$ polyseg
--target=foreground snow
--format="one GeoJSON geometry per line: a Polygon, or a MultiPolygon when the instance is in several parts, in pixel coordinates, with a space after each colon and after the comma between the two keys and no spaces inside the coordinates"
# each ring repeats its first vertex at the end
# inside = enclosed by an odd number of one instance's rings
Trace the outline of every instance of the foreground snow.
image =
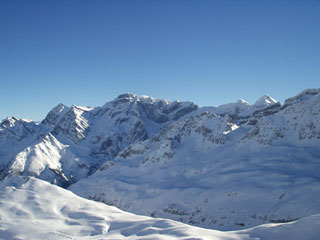
{"type": "Polygon", "coordinates": [[[320,231],[318,227],[320,223],[320,215],[316,215],[305,218],[295,222],[283,224],[268,224],[254,228],[240,231],[226,232],[203,229],[176,222],[171,220],[151,218],[127,213],[116,208],[92,201],[81,198],[66,190],[41,180],[28,177],[16,177],[5,180],[0,183],[0,239],[114,239],[194,239],[235,239],[239,240],[244,239],[311,239],[315,239],[320,235],[320,231]]]}

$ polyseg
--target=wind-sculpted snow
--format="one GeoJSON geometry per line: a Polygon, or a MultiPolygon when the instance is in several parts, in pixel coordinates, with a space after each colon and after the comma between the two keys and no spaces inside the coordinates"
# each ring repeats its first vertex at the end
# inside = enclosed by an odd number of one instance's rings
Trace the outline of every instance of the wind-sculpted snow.
{"type": "Polygon", "coordinates": [[[262,239],[267,240],[282,239],[301,240],[316,240],[320,233],[318,226],[320,222],[320,215],[315,215],[295,222],[283,224],[270,224],[240,231],[224,232],[214,230],[202,229],[170,220],[140,216],[124,212],[114,207],[81,198],[66,190],[43,181],[28,177],[16,177],[0,182],[0,239],[8,240],[11,239],[49,239],[53,240],[76,239],[115,239],[119,240],[124,239],[129,239],[188,240],[192,239],[203,240],[239,240],[262,239]]]}

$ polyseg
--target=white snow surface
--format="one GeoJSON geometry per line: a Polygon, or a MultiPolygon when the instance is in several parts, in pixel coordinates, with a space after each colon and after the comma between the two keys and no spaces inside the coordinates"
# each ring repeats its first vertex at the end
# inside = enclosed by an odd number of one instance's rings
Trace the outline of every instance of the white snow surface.
{"type": "Polygon", "coordinates": [[[184,224],[170,220],[140,216],[122,211],[117,208],[78,197],[69,191],[41,180],[30,177],[15,177],[0,182],[0,239],[6,240],[13,239],[42,239],[54,240],[75,239],[107,239],[111,240],[132,239],[144,239],[167,240],[173,239],[196,240],[229,240],[262,239],[267,240],[271,239],[312,240],[317,239],[320,233],[319,227],[320,221],[320,215],[311,216],[291,223],[279,224],[268,224],[240,231],[226,232],[204,229],[184,224]]]}

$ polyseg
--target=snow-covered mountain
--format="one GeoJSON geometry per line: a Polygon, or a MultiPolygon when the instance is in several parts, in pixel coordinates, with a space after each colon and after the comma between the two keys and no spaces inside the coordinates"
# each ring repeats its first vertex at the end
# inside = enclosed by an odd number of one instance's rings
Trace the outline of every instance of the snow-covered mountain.
{"type": "Polygon", "coordinates": [[[220,107],[211,109],[211,112],[206,112],[173,122],[152,138],[131,145],[119,153],[115,158],[101,166],[93,175],[74,184],[69,189],[81,196],[110,204],[134,213],[158,217],[164,217],[199,226],[224,230],[240,229],[270,222],[288,222],[320,212],[320,179],[318,175],[320,168],[320,124],[319,120],[320,106],[320,89],[305,91],[293,98],[288,99],[282,107],[269,97],[260,98],[256,104],[245,109],[258,109],[258,106],[267,106],[239,116],[245,116],[247,122],[237,121],[227,114],[215,114],[220,107]],[[265,105],[260,102],[266,101],[265,105]]]}
{"type": "Polygon", "coordinates": [[[96,108],[75,106],[68,107],[61,104],[52,109],[40,124],[24,119],[9,118],[0,122],[0,169],[1,179],[7,179],[13,176],[33,176],[64,187],[83,197],[100,201],[134,213],[155,217],[163,217],[198,226],[223,230],[242,229],[268,223],[290,222],[320,213],[320,179],[318,175],[320,168],[320,89],[308,89],[294,97],[287,99],[283,105],[268,95],[263,96],[252,105],[243,100],[217,107],[207,107],[199,108],[191,102],[157,100],[150,97],[130,94],[122,94],[114,100],[96,108]]]}
{"type": "Polygon", "coordinates": [[[130,94],[122,94],[117,98],[101,107],[94,108],[75,106],[68,107],[60,104],[51,110],[43,121],[39,124],[30,121],[11,118],[6,119],[0,123],[0,142],[1,146],[0,159],[1,178],[11,175],[19,175],[34,176],[62,186],[67,186],[93,173],[102,163],[113,158],[122,150],[131,144],[151,137],[160,131],[165,126],[196,110],[197,106],[189,102],[169,102],[165,100],[157,100],[149,97],[130,94]]]}
{"type": "Polygon", "coordinates": [[[268,95],[264,95],[257,100],[252,106],[246,100],[240,99],[236,102],[232,103],[224,104],[217,107],[205,107],[200,110],[205,111],[213,112],[221,116],[229,115],[235,122],[239,124],[243,124],[247,122],[249,118],[272,114],[276,112],[280,109],[281,104],[277,101],[268,95]]]}
{"type": "Polygon", "coordinates": [[[225,232],[214,230],[202,229],[170,220],[140,216],[124,212],[114,207],[81,198],[66,190],[43,181],[28,177],[15,177],[0,182],[0,239],[8,240],[11,239],[49,239],[53,240],[76,239],[115,239],[119,240],[124,239],[132,239],[184,240],[188,239],[211,240],[241,240],[258,239],[271,240],[275,239],[308,240],[316,240],[320,233],[319,227],[320,221],[320,215],[311,216],[291,223],[279,224],[269,224],[241,231],[225,232]]]}

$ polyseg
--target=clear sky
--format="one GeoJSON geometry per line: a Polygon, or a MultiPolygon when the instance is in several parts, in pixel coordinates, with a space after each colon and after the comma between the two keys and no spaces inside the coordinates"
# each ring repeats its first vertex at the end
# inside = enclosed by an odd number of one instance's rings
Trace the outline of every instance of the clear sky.
{"type": "Polygon", "coordinates": [[[268,94],[280,101],[295,95],[304,89],[320,87],[320,0],[314,0],[133,0],[38,0],[0,0],[0,119],[10,116],[29,118],[36,120],[42,120],[49,110],[60,102],[69,105],[100,106],[121,94],[127,92],[172,100],[178,99],[192,101],[201,106],[209,105],[215,106],[242,98],[252,103],[264,94],[268,94]]]}

